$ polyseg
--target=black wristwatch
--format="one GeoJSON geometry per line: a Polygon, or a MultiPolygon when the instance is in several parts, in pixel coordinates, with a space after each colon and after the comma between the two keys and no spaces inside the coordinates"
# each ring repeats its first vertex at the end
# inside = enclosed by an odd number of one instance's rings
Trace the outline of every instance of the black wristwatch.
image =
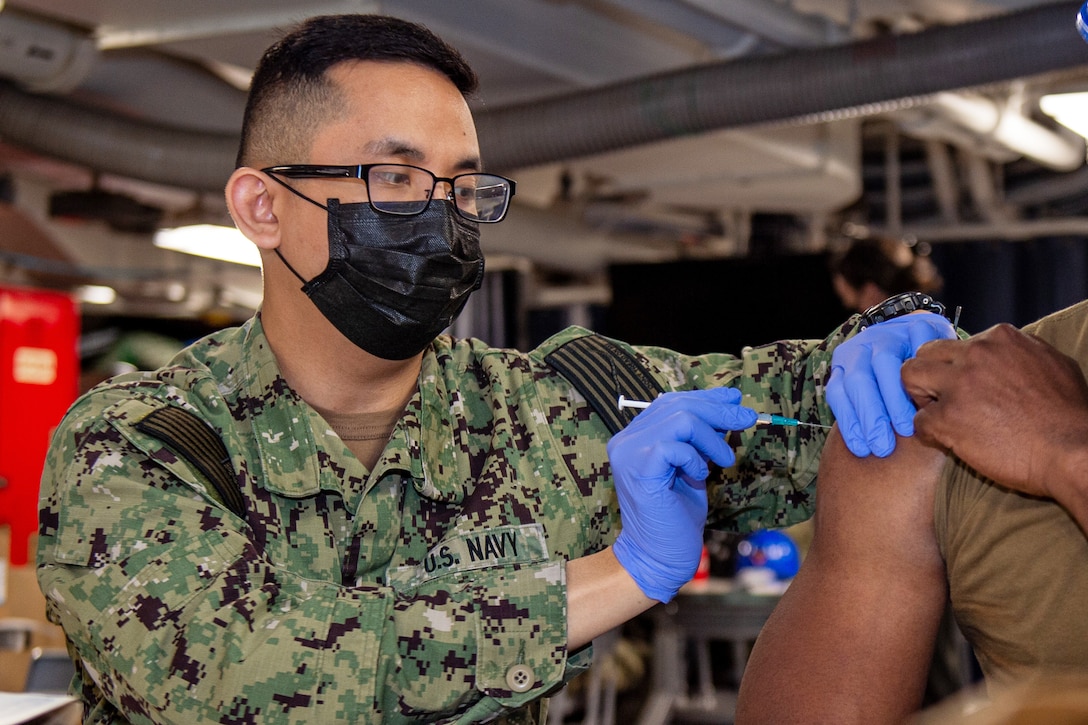
{"type": "Polygon", "coordinates": [[[869,326],[920,310],[932,312],[947,317],[945,305],[938,301],[928,294],[917,292],[906,292],[891,297],[865,310],[861,316],[859,329],[864,329],[869,326]]]}

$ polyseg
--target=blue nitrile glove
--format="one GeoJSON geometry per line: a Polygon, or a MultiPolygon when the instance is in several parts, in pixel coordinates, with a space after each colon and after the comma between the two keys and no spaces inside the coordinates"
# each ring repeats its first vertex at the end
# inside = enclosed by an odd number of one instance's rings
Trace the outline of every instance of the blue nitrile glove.
{"type": "Polygon", "coordinates": [[[667,393],[661,396],[609,441],[608,450],[620,506],[622,530],[612,548],[616,557],[646,596],[664,602],[671,600],[682,585],[694,577],[700,558],[708,506],[705,481],[709,473],[708,459],[726,468],[735,462],[735,455],[724,439],[722,432],[747,428],[756,423],[756,412],[738,405],[742,394],[736,389],[718,388],[707,390],[667,393]]]}
{"type": "Polygon", "coordinates": [[[895,445],[895,433],[904,436],[914,435],[913,420],[916,410],[901,381],[900,371],[904,361],[913,357],[920,346],[932,340],[957,337],[952,324],[939,314],[919,311],[870,326],[836,348],[832,360],[832,371],[826,390],[826,401],[833,411],[841,434],[848,448],[857,456],[862,457],[872,454],[881,457],[891,455],[895,445]]]}

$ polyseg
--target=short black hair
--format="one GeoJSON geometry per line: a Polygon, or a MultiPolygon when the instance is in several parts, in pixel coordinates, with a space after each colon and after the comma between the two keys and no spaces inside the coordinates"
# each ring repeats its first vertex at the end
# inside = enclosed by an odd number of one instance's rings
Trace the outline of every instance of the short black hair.
{"type": "Polygon", "coordinates": [[[316,125],[336,115],[340,108],[335,88],[326,75],[329,69],[342,62],[371,60],[414,63],[437,71],[446,76],[466,98],[478,89],[478,77],[459,52],[424,26],[390,16],[363,14],[314,16],[305,21],[266,50],[253,75],[243,121],[236,166],[300,162],[295,156],[307,148],[316,125]]]}

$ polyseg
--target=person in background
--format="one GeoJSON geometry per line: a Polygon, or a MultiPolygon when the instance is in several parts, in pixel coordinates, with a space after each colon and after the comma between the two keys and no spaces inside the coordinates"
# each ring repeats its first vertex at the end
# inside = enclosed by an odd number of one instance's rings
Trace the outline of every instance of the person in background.
{"type": "MultiPolygon", "coordinates": [[[[550,362],[552,354],[590,333],[573,327],[527,353],[442,334],[482,279],[479,224],[502,222],[516,189],[513,180],[485,171],[467,98],[476,91],[476,77],[457,51],[423,27],[387,16],[354,14],[311,18],[268,49],[252,77],[237,165],[224,190],[233,220],[262,253],[264,296],[260,311],[246,323],[196,341],[160,370],[117,376],[78,399],[56,431],[42,480],[38,576],[51,619],[63,627],[77,672],[73,684],[90,723],[178,723],[475,722],[508,716],[510,722],[543,722],[545,698],[589,665],[593,638],[676,593],[699,565],[704,522],[738,531],[789,524],[810,514],[823,428],[754,426],[757,410],[829,425],[833,417],[823,398],[833,349],[857,329],[854,317],[824,340],[784,341],[730,355],[685,356],[665,349],[608,343],[632,357],[665,392],[613,438],[599,414],[550,362]]],[[[930,313],[876,325],[891,350],[953,334],[947,319],[930,313]]]]}
{"type": "Polygon", "coordinates": [[[852,240],[847,247],[832,254],[829,260],[829,269],[834,289],[844,307],[855,312],[861,312],[894,295],[911,291],[921,292],[936,296],[941,292],[943,281],[936,266],[927,254],[920,253],[919,245],[910,245],[899,239],[882,236],[852,240]]]}

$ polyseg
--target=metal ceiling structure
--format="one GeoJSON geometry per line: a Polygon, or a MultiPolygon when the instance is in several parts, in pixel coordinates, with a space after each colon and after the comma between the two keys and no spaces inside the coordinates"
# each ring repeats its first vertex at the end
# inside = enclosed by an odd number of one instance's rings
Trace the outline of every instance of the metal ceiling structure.
{"type": "Polygon", "coordinates": [[[424,23],[461,49],[481,76],[481,91],[474,105],[486,164],[519,180],[515,207],[506,221],[485,230],[484,249],[492,257],[593,281],[609,263],[747,254],[764,241],[755,222],[762,215],[788,216],[800,231],[778,247],[818,250],[847,223],[930,239],[1025,238],[1049,232],[1088,236],[1088,185],[1084,141],[1039,112],[1038,99],[1048,92],[1088,90],[1088,49],[1073,29],[1078,3],[1017,0],[476,0],[454,3],[432,0],[256,0],[172,2],[161,0],[6,0],[0,17],[0,193],[48,245],[27,240],[23,224],[0,228],[0,280],[62,286],[97,282],[119,290],[113,309],[153,315],[248,314],[261,295],[258,271],[156,249],[150,242],[152,229],[197,221],[228,222],[220,191],[232,165],[248,76],[261,53],[286,27],[311,14],[377,11],[424,23]]]}

